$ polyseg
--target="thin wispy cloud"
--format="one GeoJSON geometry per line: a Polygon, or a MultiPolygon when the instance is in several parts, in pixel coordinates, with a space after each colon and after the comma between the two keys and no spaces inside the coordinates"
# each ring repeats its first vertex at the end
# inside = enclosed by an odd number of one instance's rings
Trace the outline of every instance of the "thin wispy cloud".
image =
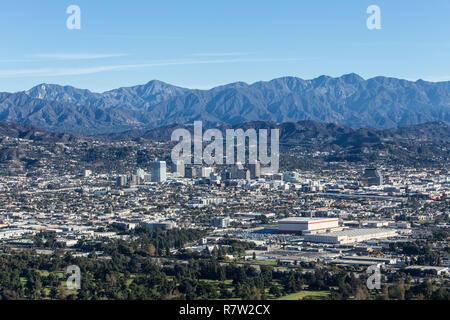
{"type": "Polygon", "coordinates": [[[45,76],[64,76],[79,75],[90,74],[108,71],[112,71],[117,69],[117,66],[109,66],[105,67],[101,67],[79,68],[50,68],[28,69],[18,69],[4,70],[0,70],[0,77],[22,77],[45,76]]]}
{"type": "Polygon", "coordinates": [[[87,60],[104,59],[111,58],[124,57],[129,55],[127,54],[95,54],[87,53],[89,54],[84,53],[74,54],[56,53],[53,53],[49,54],[37,54],[33,56],[34,58],[41,59],[67,60],[87,60]]]}
{"type": "Polygon", "coordinates": [[[33,59],[0,59],[0,63],[18,63],[33,62],[37,60],[33,59]]]}
{"type": "Polygon", "coordinates": [[[236,56],[246,56],[251,54],[252,53],[244,52],[221,52],[223,53],[217,52],[212,52],[208,53],[195,53],[190,56],[199,57],[217,57],[236,56]]]}
{"type": "Polygon", "coordinates": [[[180,40],[185,38],[180,36],[175,36],[155,35],[137,35],[133,34],[135,35],[95,35],[92,37],[97,38],[102,38],[119,39],[140,40],[180,40]]]}
{"type": "Polygon", "coordinates": [[[163,61],[141,64],[127,64],[104,66],[69,68],[51,68],[29,69],[22,69],[0,70],[0,77],[18,77],[41,76],[69,76],[93,74],[97,73],[113,71],[122,71],[136,69],[171,66],[192,65],[219,64],[246,63],[254,63],[298,61],[302,59],[223,59],[221,60],[179,60],[163,61]]]}
{"type": "Polygon", "coordinates": [[[0,59],[0,63],[26,63],[41,62],[44,60],[93,60],[113,58],[123,57],[130,56],[127,54],[98,54],[86,53],[74,54],[54,53],[49,54],[37,54],[30,56],[26,58],[16,59],[0,59]]]}

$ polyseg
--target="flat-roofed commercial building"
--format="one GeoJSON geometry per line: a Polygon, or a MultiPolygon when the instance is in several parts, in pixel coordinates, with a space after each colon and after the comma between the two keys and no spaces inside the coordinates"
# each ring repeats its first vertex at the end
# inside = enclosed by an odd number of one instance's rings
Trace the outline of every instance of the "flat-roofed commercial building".
{"type": "Polygon", "coordinates": [[[329,262],[330,264],[345,265],[369,266],[374,265],[389,265],[398,263],[396,258],[392,258],[386,257],[387,258],[382,258],[367,256],[344,256],[339,259],[335,259],[335,260],[329,262]]]}
{"type": "Polygon", "coordinates": [[[325,231],[334,229],[339,227],[339,218],[310,218],[297,217],[293,218],[289,218],[278,221],[278,229],[279,233],[303,234],[321,230],[325,231]]]}
{"type": "Polygon", "coordinates": [[[324,234],[311,234],[305,236],[304,241],[311,242],[319,243],[338,244],[352,244],[366,241],[376,239],[383,239],[397,236],[397,231],[392,229],[353,229],[337,232],[332,232],[324,234]]]}

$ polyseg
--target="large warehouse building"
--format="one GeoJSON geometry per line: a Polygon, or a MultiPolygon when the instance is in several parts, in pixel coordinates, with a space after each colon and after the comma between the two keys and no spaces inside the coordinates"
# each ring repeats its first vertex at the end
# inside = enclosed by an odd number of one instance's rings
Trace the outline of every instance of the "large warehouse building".
{"type": "Polygon", "coordinates": [[[397,236],[397,231],[393,229],[352,229],[339,232],[334,232],[323,234],[314,234],[306,235],[304,238],[305,241],[318,243],[337,244],[352,244],[365,241],[377,239],[383,239],[397,236]]]}
{"type": "Polygon", "coordinates": [[[292,234],[305,234],[317,232],[323,232],[330,231],[334,229],[339,227],[339,218],[311,218],[295,217],[281,220],[278,223],[278,229],[279,233],[292,234]]]}

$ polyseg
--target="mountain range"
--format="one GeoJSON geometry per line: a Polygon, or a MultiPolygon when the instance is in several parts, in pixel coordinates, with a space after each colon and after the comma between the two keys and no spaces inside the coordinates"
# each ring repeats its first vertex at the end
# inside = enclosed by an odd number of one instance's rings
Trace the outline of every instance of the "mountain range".
{"type": "Polygon", "coordinates": [[[98,93],[72,87],[47,84],[41,84],[27,91],[14,93],[0,93],[0,121],[30,124],[52,131],[90,135],[119,132],[139,128],[153,128],[176,124],[188,124],[201,119],[206,126],[231,125],[255,121],[269,121],[277,123],[296,122],[303,120],[313,120],[321,122],[332,122],[355,128],[389,129],[400,126],[439,121],[450,123],[450,82],[428,82],[421,80],[415,82],[393,78],[377,77],[366,80],[355,74],[349,74],[336,78],[323,76],[310,80],[288,77],[250,84],[239,82],[217,87],[209,90],[186,89],[155,80],[143,85],[124,88],[98,93]]]}

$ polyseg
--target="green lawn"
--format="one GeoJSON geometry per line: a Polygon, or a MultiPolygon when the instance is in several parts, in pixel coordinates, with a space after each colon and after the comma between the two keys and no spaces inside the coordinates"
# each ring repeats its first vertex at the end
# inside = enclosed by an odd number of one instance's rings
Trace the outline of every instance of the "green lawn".
{"type": "Polygon", "coordinates": [[[319,299],[327,296],[331,293],[328,291],[303,291],[296,293],[292,294],[278,298],[277,300],[303,300],[306,296],[319,299]]]}
{"type": "Polygon", "coordinates": [[[272,260],[242,260],[237,262],[242,263],[257,265],[261,265],[276,266],[277,264],[277,262],[272,260]]]}
{"type": "Polygon", "coordinates": [[[218,284],[223,283],[229,286],[232,285],[233,281],[234,280],[227,280],[223,281],[215,280],[205,279],[201,279],[199,280],[205,282],[209,283],[218,284]]]}

